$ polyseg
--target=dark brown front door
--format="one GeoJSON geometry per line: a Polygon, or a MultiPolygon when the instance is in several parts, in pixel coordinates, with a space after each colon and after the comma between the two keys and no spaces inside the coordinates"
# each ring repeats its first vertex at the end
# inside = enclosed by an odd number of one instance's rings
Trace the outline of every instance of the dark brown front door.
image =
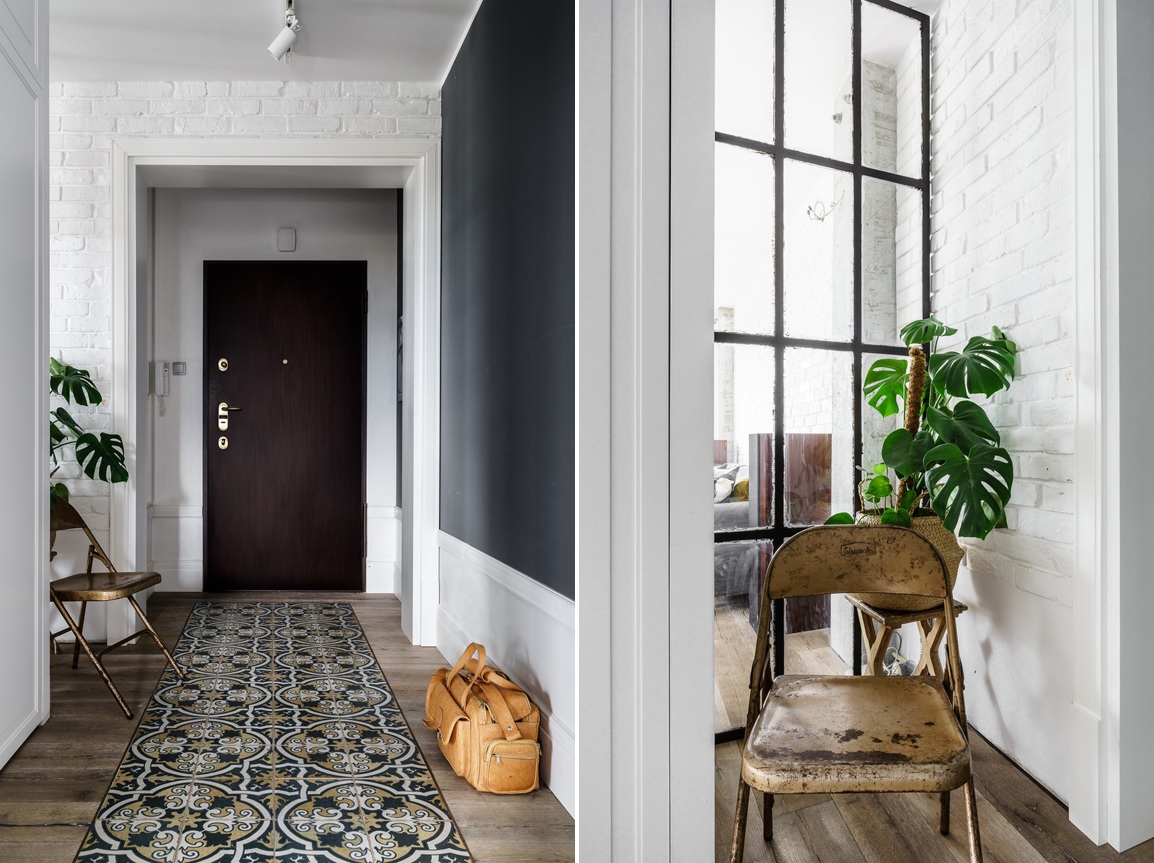
{"type": "Polygon", "coordinates": [[[263,589],[320,590],[363,590],[364,418],[367,263],[363,262],[204,262],[205,394],[205,588],[209,590],[263,589]]]}

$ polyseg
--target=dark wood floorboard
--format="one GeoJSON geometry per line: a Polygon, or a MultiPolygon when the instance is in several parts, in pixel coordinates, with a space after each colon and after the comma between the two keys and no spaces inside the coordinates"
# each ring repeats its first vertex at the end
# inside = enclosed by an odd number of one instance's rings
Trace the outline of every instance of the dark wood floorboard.
{"type": "MultiPolygon", "coordinates": [[[[70,645],[51,660],[52,717],[35,731],[0,773],[0,863],[68,863],[72,861],[134,732],[136,720],[126,720],[86,657],[72,670],[70,645]]],[[[434,648],[413,647],[400,629],[400,603],[392,595],[282,593],[186,594],[157,593],[148,600],[148,615],[170,649],[175,643],[194,604],[205,599],[224,601],[333,600],[351,603],[477,863],[567,863],[574,860],[574,820],[546,788],[528,795],[482,795],[453,773],[437,747],[434,735],[421,723],[427,679],[445,661],[434,648]]],[[[105,656],[108,670],[137,717],[151,695],[165,664],[152,642],[144,639],[105,656]]]]}

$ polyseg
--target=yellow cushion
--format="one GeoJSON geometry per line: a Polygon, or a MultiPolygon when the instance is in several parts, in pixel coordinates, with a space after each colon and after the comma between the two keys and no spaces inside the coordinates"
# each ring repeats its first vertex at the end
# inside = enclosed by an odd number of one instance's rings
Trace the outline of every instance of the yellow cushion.
{"type": "Polygon", "coordinates": [[[745,501],[749,500],[748,489],[748,479],[741,479],[735,483],[730,499],[736,501],[745,501]]]}

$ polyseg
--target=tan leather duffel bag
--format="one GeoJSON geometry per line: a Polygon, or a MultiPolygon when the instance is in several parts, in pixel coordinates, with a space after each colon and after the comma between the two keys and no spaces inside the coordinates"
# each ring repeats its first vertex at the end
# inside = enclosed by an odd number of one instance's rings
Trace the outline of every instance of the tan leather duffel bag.
{"type": "Polygon", "coordinates": [[[437,731],[438,745],[453,769],[478,790],[504,794],[524,793],[538,789],[540,752],[538,741],[540,714],[525,692],[496,669],[486,665],[486,652],[482,645],[472,642],[452,669],[439,668],[431,678],[427,692],[424,723],[437,731]]]}

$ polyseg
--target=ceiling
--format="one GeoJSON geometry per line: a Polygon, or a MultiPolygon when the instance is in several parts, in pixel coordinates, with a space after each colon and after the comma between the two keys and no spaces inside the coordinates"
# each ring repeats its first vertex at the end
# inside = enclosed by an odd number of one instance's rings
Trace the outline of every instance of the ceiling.
{"type": "Polygon", "coordinates": [[[284,25],[285,0],[50,0],[50,76],[55,81],[102,80],[240,80],[387,81],[442,82],[475,13],[480,0],[294,0],[302,28],[289,63],[277,63],[265,49],[284,25]]]}

